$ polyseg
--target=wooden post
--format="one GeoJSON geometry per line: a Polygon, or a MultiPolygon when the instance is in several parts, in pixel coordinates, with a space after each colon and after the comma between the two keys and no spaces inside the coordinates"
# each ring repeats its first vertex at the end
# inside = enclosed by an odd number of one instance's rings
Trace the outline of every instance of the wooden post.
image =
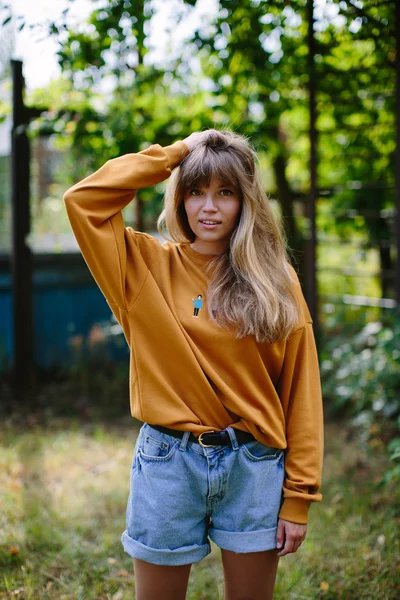
{"type": "Polygon", "coordinates": [[[11,135],[11,189],[12,211],[12,249],[11,262],[13,305],[13,341],[14,345],[13,368],[13,383],[16,391],[23,392],[34,390],[35,384],[35,374],[33,344],[32,272],[32,259],[30,249],[26,242],[26,238],[30,231],[30,147],[27,129],[30,119],[40,114],[39,110],[26,108],[23,101],[24,81],[22,70],[22,62],[12,60],[11,64],[13,84],[13,119],[11,135]]]}
{"type": "Polygon", "coordinates": [[[317,138],[316,119],[317,115],[316,104],[316,78],[314,58],[315,54],[314,21],[314,0],[308,0],[307,5],[308,27],[308,59],[309,81],[309,115],[310,123],[309,127],[310,147],[310,188],[307,209],[307,215],[309,227],[309,235],[306,248],[306,271],[305,275],[307,303],[314,323],[314,330],[317,335],[319,326],[318,319],[317,287],[316,278],[316,246],[317,242],[316,231],[316,204],[318,192],[317,183],[317,138]]]}

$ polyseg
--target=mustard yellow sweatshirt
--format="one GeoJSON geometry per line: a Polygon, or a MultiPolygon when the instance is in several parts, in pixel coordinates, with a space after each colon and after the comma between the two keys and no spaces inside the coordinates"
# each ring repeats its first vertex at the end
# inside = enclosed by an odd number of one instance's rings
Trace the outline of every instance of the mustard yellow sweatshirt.
{"type": "Polygon", "coordinates": [[[229,425],[251,433],[264,444],[285,449],[284,500],[278,517],[297,523],[306,523],[310,502],[321,500],[320,488],[323,457],[323,413],[318,360],[311,318],[295,270],[290,268],[297,282],[293,284],[300,308],[299,322],[288,340],[271,343],[257,343],[251,335],[237,340],[230,330],[215,325],[208,316],[205,301],[207,290],[205,267],[211,256],[196,253],[188,244],[160,243],[155,237],[125,227],[121,210],[132,201],[137,189],[148,187],[165,180],[189,152],[185,142],[179,141],[164,148],[156,144],[136,154],[129,154],[110,160],[99,170],[68,190],[64,196],[68,216],[85,261],[122,328],[130,348],[130,398],[132,415],[141,421],[199,434],[204,431],[225,429],[229,425]]]}

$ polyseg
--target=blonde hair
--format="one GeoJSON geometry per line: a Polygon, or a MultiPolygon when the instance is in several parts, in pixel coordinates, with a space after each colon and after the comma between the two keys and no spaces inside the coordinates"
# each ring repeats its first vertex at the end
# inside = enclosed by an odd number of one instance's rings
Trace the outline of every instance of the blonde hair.
{"type": "Polygon", "coordinates": [[[238,338],[253,334],[258,342],[271,342],[287,338],[298,321],[299,309],[292,287],[293,279],[290,272],[287,255],[287,244],[282,226],[276,218],[263,188],[256,163],[259,158],[245,137],[227,130],[222,131],[210,130],[209,137],[197,144],[174,171],[168,181],[164,201],[164,208],[157,222],[158,230],[164,238],[165,228],[174,242],[188,244],[194,242],[195,236],[189,225],[184,205],[184,196],[187,188],[194,186],[208,186],[211,179],[215,177],[226,183],[234,185],[240,190],[242,203],[240,216],[237,227],[232,233],[227,251],[211,260],[207,267],[209,282],[207,294],[207,306],[210,317],[220,326],[233,328],[238,338]]]}

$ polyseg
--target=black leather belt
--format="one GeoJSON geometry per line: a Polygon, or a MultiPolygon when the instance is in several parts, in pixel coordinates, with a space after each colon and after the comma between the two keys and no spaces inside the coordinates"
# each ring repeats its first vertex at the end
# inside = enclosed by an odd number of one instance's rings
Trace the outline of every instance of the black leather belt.
{"type": "MultiPolygon", "coordinates": [[[[220,445],[231,445],[231,441],[228,432],[226,430],[218,432],[212,431],[203,432],[197,437],[191,432],[188,441],[198,443],[204,447],[212,447],[220,445]]],[[[168,428],[161,426],[150,424],[149,425],[153,428],[159,431],[180,439],[182,439],[185,432],[168,428]]],[[[250,433],[235,429],[235,435],[239,445],[257,439],[250,433]]]]}

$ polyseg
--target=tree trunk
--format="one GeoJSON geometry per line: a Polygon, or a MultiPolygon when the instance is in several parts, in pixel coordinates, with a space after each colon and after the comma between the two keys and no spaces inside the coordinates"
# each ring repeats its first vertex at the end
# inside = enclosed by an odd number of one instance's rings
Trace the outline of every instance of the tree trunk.
{"type": "Polygon", "coordinates": [[[294,215],[293,194],[286,176],[287,161],[282,151],[276,158],[273,165],[274,169],[279,201],[282,209],[283,224],[290,244],[294,244],[297,237],[297,230],[294,215]]]}
{"type": "Polygon", "coordinates": [[[278,199],[281,206],[283,222],[289,248],[289,258],[293,259],[294,265],[299,275],[300,281],[304,286],[305,278],[305,252],[307,240],[302,237],[296,225],[294,206],[294,195],[286,175],[287,161],[284,147],[283,146],[273,164],[278,195],[278,199]]]}
{"type": "Polygon", "coordinates": [[[382,298],[394,298],[395,294],[394,278],[390,276],[389,271],[394,271],[394,267],[390,251],[390,247],[385,247],[379,246],[379,252],[381,275],[381,282],[382,298]]]}

